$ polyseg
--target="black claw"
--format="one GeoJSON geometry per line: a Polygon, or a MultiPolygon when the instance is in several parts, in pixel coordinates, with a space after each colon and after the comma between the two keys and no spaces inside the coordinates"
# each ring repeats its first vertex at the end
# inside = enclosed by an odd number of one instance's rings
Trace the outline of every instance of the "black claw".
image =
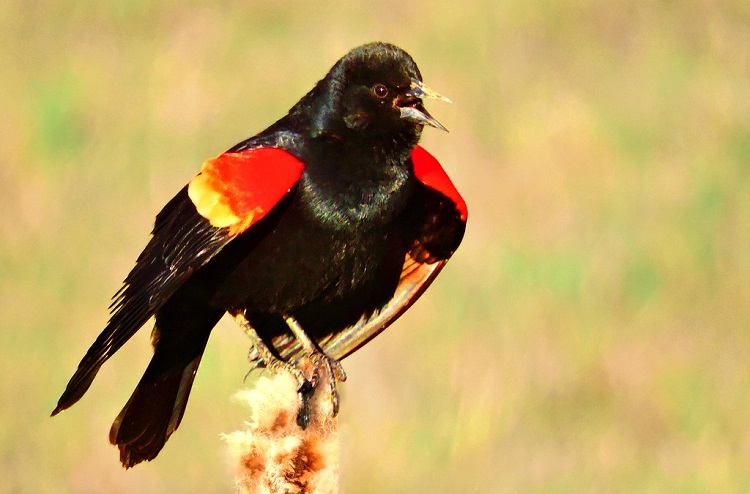
{"type": "MultiPolygon", "coordinates": [[[[312,394],[308,392],[309,393],[304,393],[300,392],[300,408],[297,415],[297,423],[299,427],[304,431],[311,421],[312,413],[312,406],[311,402],[312,394]]],[[[306,383],[310,383],[306,381],[306,383]]],[[[312,389],[312,385],[310,388],[312,389]]]]}
{"type": "Polygon", "coordinates": [[[304,380],[304,381],[299,387],[297,391],[298,393],[302,397],[311,395],[314,390],[314,386],[312,382],[307,380],[304,380]]]}
{"type": "Polygon", "coordinates": [[[300,385],[297,391],[300,398],[300,408],[297,415],[297,423],[300,428],[304,430],[306,429],[310,422],[312,417],[312,405],[311,400],[314,393],[314,384],[310,381],[305,379],[300,385]]]}

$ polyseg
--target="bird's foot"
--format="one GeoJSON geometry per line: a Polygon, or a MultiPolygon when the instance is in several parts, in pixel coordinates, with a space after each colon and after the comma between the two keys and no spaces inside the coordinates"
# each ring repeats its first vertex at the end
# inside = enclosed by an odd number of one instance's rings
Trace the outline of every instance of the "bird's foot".
{"type": "Polygon", "coordinates": [[[322,373],[327,383],[328,391],[330,396],[332,413],[334,417],[338,414],[340,401],[336,382],[346,380],[346,374],[340,362],[326,355],[320,349],[305,332],[299,323],[294,317],[286,316],[285,321],[294,335],[307,353],[307,358],[312,366],[312,387],[307,394],[300,386],[300,396],[302,404],[298,418],[298,424],[304,429],[309,422],[310,417],[307,411],[310,406],[309,401],[318,385],[322,373]]]}
{"type": "Polygon", "coordinates": [[[297,423],[303,430],[308,426],[312,418],[312,399],[321,380],[325,380],[331,403],[331,410],[334,417],[338,414],[340,401],[337,386],[338,381],[345,381],[347,376],[340,362],[326,355],[318,347],[304,331],[294,317],[284,318],[291,330],[302,346],[306,354],[305,358],[301,361],[288,362],[278,357],[269,349],[243,314],[239,313],[234,315],[234,319],[243,330],[250,338],[258,360],[268,369],[274,372],[285,371],[291,374],[298,384],[297,391],[300,401],[300,406],[297,417],[297,423]]]}
{"type": "Polygon", "coordinates": [[[273,372],[284,371],[288,372],[294,377],[298,384],[298,393],[303,400],[303,396],[311,395],[314,388],[313,383],[308,380],[303,372],[297,365],[283,360],[274,355],[257,333],[242,312],[234,314],[234,318],[237,323],[251,340],[253,350],[257,353],[257,360],[266,368],[273,372]]]}
{"type": "Polygon", "coordinates": [[[345,381],[347,377],[342,365],[338,360],[329,357],[320,351],[314,351],[307,356],[313,366],[313,386],[317,388],[322,374],[326,382],[331,399],[331,404],[332,412],[334,417],[338,414],[340,402],[337,383],[345,381]]]}

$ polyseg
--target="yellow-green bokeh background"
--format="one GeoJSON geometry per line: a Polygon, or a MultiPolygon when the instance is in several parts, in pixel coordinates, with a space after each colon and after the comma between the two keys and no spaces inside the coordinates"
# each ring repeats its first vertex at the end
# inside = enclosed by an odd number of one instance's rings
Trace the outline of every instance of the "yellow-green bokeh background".
{"type": "Polygon", "coordinates": [[[218,434],[239,428],[247,412],[229,401],[246,371],[247,339],[225,319],[214,333],[197,378],[185,420],[156,461],[123,472],[107,439],[108,428],[149,361],[148,328],[111,360],[80,404],[51,420],[48,415],[81,356],[106,322],[108,301],[145,243],[155,213],[198,169],[201,162],[278,119],[348,48],[377,39],[395,42],[415,56],[429,85],[454,99],[454,105],[431,104],[430,109],[452,132],[427,131],[423,143],[440,159],[469,204],[470,220],[463,246],[427,295],[393,327],[344,363],[348,373],[341,416],[343,492],[747,492],[750,488],[750,4],[746,1],[585,1],[251,2],[45,1],[7,0],[0,10],[0,261],[0,492],[228,492],[232,473],[218,434]]]}

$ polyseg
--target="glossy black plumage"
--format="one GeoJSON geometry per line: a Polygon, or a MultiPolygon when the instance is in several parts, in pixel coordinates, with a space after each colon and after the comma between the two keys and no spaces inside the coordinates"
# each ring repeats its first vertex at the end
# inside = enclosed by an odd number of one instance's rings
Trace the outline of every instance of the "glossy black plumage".
{"type": "MultiPolygon", "coordinates": [[[[413,303],[434,278],[462,240],[467,211],[456,191],[428,185],[416,172],[412,156],[425,124],[442,127],[422,107],[421,75],[410,56],[393,45],[376,43],[357,48],[342,58],[318,84],[290,110],[289,114],[261,133],[231,148],[224,156],[232,157],[261,148],[282,148],[304,164],[304,169],[263,218],[240,231],[214,226],[212,218],[201,216],[185,186],[157,216],[152,236],[114,300],[110,322],[85,355],[52,415],[73,405],[85,393],[102,364],[154,315],[157,320],[153,334],[154,356],[136,390],[113,425],[109,440],[119,446],[122,464],[127,467],[155,457],[182,418],[193,380],[211,330],[225,312],[244,313],[266,345],[287,360],[298,356],[301,350],[282,317],[293,316],[325,352],[337,359],[345,357],[381,331],[413,303]]],[[[274,163],[264,163],[273,176],[274,163]]]]}

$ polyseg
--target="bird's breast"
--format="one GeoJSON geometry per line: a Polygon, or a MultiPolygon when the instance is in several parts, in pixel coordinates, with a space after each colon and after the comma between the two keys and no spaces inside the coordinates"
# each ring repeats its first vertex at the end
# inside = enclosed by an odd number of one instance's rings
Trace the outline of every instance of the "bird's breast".
{"type": "Polygon", "coordinates": [[[405,208],[413,189],[411,172],[405,167],[391,167],[391,169],[379,170],[375,173],[356,173],[349,176],[344,172],[337,174],[328,174],[304,173],[299,185],[300,202],[304,204],[311,221],[324,227],[339,230],[378,228],[393,221],[405,208]]]}

